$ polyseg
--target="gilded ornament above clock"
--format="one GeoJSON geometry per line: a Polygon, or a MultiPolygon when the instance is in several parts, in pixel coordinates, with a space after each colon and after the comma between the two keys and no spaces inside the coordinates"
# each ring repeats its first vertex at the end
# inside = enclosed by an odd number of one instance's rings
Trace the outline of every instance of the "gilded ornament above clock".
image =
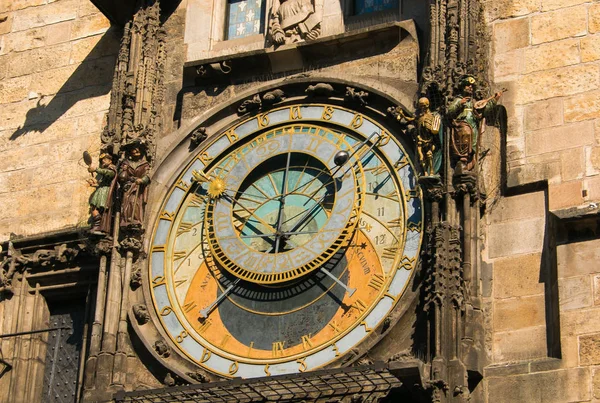
{"type": "Polygon", "coordinates": [[[422,203],[414,169],[400,141],[369,116],[333,105],[309,104],[277,108],[243,120],[212,139],[182,171],[169,193],[155,224],[149,267],[149,288],[160,331],[170,339],[177,352],[204,369],[222,376],[251,377],[299,372],[319,368],[332,363],[362,343],[393,311],[413,274],[422,237],[422,203]]]}

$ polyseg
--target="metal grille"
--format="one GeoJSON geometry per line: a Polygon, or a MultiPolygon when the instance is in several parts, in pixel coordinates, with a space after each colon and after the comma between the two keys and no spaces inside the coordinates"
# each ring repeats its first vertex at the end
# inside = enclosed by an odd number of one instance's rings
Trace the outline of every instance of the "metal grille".
{"type": "Polygon", "coordinates": [[[266,377],[247,380],[239,379],[222,382],[131,392],[118,392],[115,396],[116,402],[150,402],[154,403],[173,402],[203,403],[225,402],[229,403],[238,402],[271,402],[312,401],[347,396],[360,395],[367,399],[373,396],[384,396],[393,388],[401,386],[401,382],[387,370],[384,364],[380,363],[372,366],[368,366],[318,371],[302,374],[266,377]]]}
{"type": "Polygon", "coordinates": [[[51,306],[50,327],[60,328],[49,332],[44,377],[44,396],[43,401],[47,403],[72,403],[77,401],[77,383],[83,332],[85,305],[72,302],[54,308],[51,306]]]}

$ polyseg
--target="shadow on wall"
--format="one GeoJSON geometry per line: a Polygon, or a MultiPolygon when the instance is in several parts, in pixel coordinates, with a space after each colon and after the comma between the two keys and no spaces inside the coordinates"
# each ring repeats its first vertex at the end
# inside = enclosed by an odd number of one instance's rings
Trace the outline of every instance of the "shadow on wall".
{"type": "Polygon", "coordinates": [[[41,95],[36,106],[27,112],[24,124],[12,133],[9,140],[15,140],[23,135],[33,131],[43,132],[74,106],[77,102],[107,94],[111,89],[116,56],[119,49],[119,39],[121,35],[120,29],[111,27],[83,60],[67,80],[47,104],[43,104],[44,99],[52,95],[41,95]]]}

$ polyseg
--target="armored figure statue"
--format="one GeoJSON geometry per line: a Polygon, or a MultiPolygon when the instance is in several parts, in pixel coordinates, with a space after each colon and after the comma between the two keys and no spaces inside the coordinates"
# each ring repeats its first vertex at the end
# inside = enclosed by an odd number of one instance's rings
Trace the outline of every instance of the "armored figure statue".
{"type": "Polygon", "coordinates": [[[304,40],[313,40],[319,37],[321,29],[320,26],[321,21],[319,17],[315,12],[314,6],[311,0],[280,0],[275,2],[269,24],[269,32],[272,42],[277,45],[287,44],[297,42],[304,40]]]}
{"type": "Polygon", "coordinates": [[[458,89],[460,94],[452,100],[447,109],[449,119],[452,123],[452,133],[451,150],[455,158],[461,161],[469,171],[473,168],[477,160],[479,138],[484,127],[484,117],[490,113],[496,105],[502,94],[502,91],[498,92],[493,96],[487,99],[476,101],[474,97],[475,87],[475,78],[469,74],[461,78],[458,89]]]}
{"type": "Polygon", "coordinates": [[[430,103],[428,98],[423,97],[418,100],[418,115],[416,123],[416,143],[419,160],[425,176],[438,175],[442,161],[442,142],[443,134],[441,116],[437,113],[430,111],[430,103]]]}
{"type": "Polygon", "coordinates": [[[92,227],[90,232],[94,234],[101,235],[109,233],[111,228],[112,208],[112,202],[115,186],[116,169],[111,155],[107,153],[102,153],[99,157],[100,163],[100,167],[97,168],[90,164],[88,167],[88,172],[97,174],[87,182],[92,186],[96,188],[90,197],[89,201],[92,218],[92,227]]]}
{"type": "Polygon", "coordinates": [[[123,162],[120,167],[118,179],[123,190],[121,206],[121,227],[128,227],[141,228],[143,221],[145,205],[147,201],[147,185],[151,182],[148,174],[149,168],[149,164],[144,154],[145,148],[138,142],[134,142],[126,146],[126,158],[123,162]]]}

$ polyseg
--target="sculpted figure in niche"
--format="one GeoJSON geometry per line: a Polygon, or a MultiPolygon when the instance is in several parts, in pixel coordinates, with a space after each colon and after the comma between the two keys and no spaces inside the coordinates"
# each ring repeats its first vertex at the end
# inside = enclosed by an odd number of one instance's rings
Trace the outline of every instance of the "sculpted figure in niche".
{"type": "Polygon", "coordinates": [[[418,115],[416,123],[416,142],[419,161],[422,168],[424,176],[438,175],[442,162],[442,138],[443,134],[441,116],[437,113],[430,111],[430,102],[428,98],[423,97],[418,100],[418,115]]]}
{"type": "Polygon", "coordinates": [[[313,40],[319,37],[321,29],[320,25],[321,21],[320,17],[316,14],[312,0],[275,0],[272,11],[269,23],[269,32],[271,40],[275,45],[280,45],[298,42],[304,40],[313,40]]]}
{"type": "Polygon", "coordinates": [[[145,149],[140,142],[133,142],[126,146],[126,157],[121,165],[118,179],[123,191],[121,206],[121,226],[126,227],[141,228],[143,221],[145,207],[147,200],[147,186],[151,181],[148,175],[149,165],[145,155],[145,149]]]}
{"type": "Polygon", "coordinates": [[[469,74],[461,78],[458,89],[460,94],[454,98],[448,106],[447,110],[449,119],[452,123],[452,133],[451,150],[455,159],[461,161],[465,168],[469,170],[473,169],[477,160],[477,156],[479,145],[479,138],[483,131],[485,126],[484,117],[490,114],[494,109],[503,92],[498,92],[493,96],[487,99],[477,101],[474,96],[475,92],[475,78],[469,74]]]}
{"type": "Polygon", "coordinates": [[[88,167],[88,172],[96,174],[94,178],[89,179],[87,183],[96,188],[90,197],[89,201],[92,218],[92,227],[90,232],[99,235],[109,234],[111,226],[113,193],[115,186],[116,169],[111,155],[107,153],[101,153],[99,157],[100,167],[94,167],[91,163],[88,167]]]}

